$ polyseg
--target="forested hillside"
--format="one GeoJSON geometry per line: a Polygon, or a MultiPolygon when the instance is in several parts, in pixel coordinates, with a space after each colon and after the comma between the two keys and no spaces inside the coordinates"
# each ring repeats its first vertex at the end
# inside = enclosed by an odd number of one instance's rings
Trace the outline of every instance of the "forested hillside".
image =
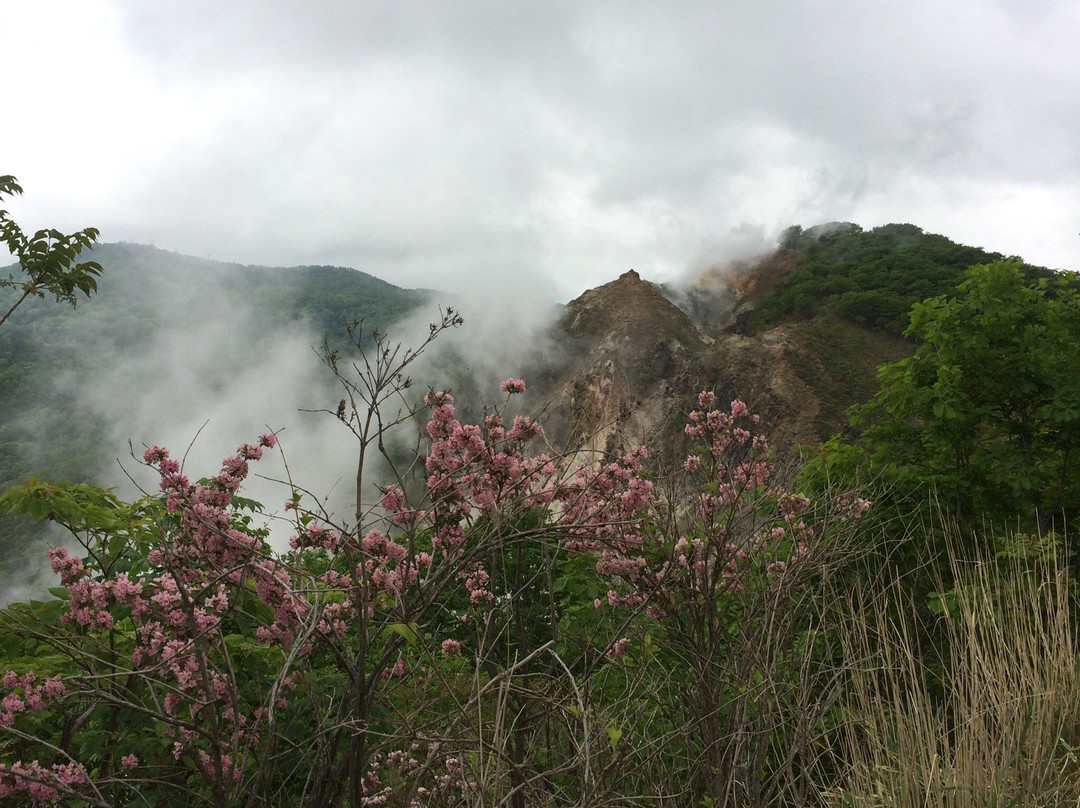
{"type": "MultiPolygon", "coordinates": [[[[316,342],[323,336],[338,345],[347,342],[346,325],[361,320],[368,331],[387,326],[428,299],[424,292],[402,289],[361,272],[337,267],[268,268],[226,264],[132,244],[98,244],[92,254],[104,269],[94,298],[72,309],[41,298],[28,298],[0,332],[0,488],[31,474],[60,479],[93,479],[102,459],[95,455],[95,416],[81,408],[76,396],[80,381],[98,376],[105,367],[121,364],[139,347],[180,322],[194,331],[230,320],[249,331],[240,344],[291,326],[303,326],[316,342]]],[[[0,289],[0,303],[15,296],[14,289],[0,289]]],[[[173,361],[181,361],[186,346],[176,344],[173,361]]],[[[138,395],[138,390],[118,391],[121,395],[138,395]]]]}
{"type": "MultiPolygon", "coordinates": [[[[944,236],[926,233],[913,224],[890,224],[866,230],[852,223],[835,223],[805,229],[797,226],[788,229],[781,238],[780,251],[788,253],[798,270],[774,287],[757,305],[754,321],[759,330],[783,322],[810,319],[825,312],[861,325],[879,328],[899,335],[905,330],[911,306],[925,299],[952,292],[963,280],[967,267],[1002,259],[1002,255],[955,243],[944,236]]],[[[1032,280],[1051,276],[1049,269],[1024,265],[1025,277],[1032,280]]]]}

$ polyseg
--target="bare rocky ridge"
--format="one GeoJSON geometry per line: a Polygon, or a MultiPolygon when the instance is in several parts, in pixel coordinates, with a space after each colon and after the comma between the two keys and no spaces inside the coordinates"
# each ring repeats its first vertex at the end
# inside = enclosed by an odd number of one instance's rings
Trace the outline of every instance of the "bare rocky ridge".
{"type": "Polygon", "coordinates": [[[569,303],[556,328],[556,340],[567,362],[547,389],[551,409],[566,427],[558,438],[573,446],[584,441],[587,449],[613,452],[641,442],[654,447],[670,442],[669,437],[686,411],[687,398],[712,375],[707,364],[707,353],[714,340],[658,291],[657,287],[642,280],[633,269],[611,283],[589,291],[569,303]]]}
{"type": "Polygon", "coordinates": [[[632,270],[570,302],[555,329],[562,360],[540,373],[550,413],[549,434],[565,446],[585,442],[586,449],[610,454],[644,442],[655,457],[673,459],[681,449],[681,429],[700,389],[715,390],[723,399],[741,398],[762,417],[774,448],[817,444],[845,427],[848,407],[869,397],[876,390],[876,364],[908,352],[905,342],[829,319],[781,325],[759,334],[750,333],[746,312],[760,296],[798,266],[780,251],[755,261],[705,273],[691,288],[660,287],[645,280],[632,270]]]}

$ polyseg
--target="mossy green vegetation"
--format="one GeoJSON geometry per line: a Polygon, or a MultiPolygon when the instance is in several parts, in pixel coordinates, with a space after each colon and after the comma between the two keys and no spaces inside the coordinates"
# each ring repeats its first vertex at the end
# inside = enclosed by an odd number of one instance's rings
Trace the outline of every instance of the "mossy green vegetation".
{"type": "Polygon", "coordinates": [[[933,486],[951,511],[968,523],[978,519],[1049,528],[1054,524],[1069,524],[1080,512],[1080,489],[1076,465],[1080,447],[1080,301],[1076,276],[1065,274],[1032,281],[1017,260],[971,266],[955,291],[914,305],[906,334],[919,342],[913,355],[880,367],[880,392],[856,413],[855,424],[877,461],[900,470],[909,480],[933,486]]]}
{"type": "MultiPolygon", "coordinates": [[[[809,319],[825,312],[860,325],[882,329],[899,336],[906,328],[911,305],[928,298],[949,293],[961,282],[968,266],[1003,259],[1003,255],[955,243],[944,236],[926,233],[912,224],[890,224],[867,230],[848,222],[804,230],[797,227],[785,231],[780,247],[795,254],[802,265],[798,271],[777,285],[755,308],[755,326],[763,329],[780,322],[809,319]]],[[[1028,280],[1052,275],[1046,268],[1023,265],[1022,270],[1028,280]]]]}

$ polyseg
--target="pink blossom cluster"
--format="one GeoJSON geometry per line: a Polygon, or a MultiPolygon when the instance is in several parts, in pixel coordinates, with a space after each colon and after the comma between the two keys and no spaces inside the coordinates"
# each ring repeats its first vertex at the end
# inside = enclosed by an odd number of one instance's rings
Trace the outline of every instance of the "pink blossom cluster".
{"type": "Polygon", "coordinates": [[[683,467],[694,476],[693,487],[699,490],[699,522],[675,543],[674,560],[688,590],[704,593],[715,592],[737,593],[748,586],[752,569],[759,569],[767,578],[781,575],[806,552],[805,540],[814,532],[797,516],[812,504],[805,495],[769,485],[773,470],[767,440],[743,425],[756,426],[761,420],[741,400],[732,401],[727,412],[717,409],[715,395],[706,391],[699,396],[700,409],[692,412],[685,432],[698,442],[699,450],[689,456],[683,467]],[[765,510],[773,508],[781,524],[770,524],[765,510]]]}
{"type": "MultiPolygon", "coordinates": [[[[218,627],[217,614],[230,608],[230,589],[223,584],[235,586],[253,582],[257,595],[274,610],[274,621],[258,630],[261,641],[291,644],[295,628],[308,612],[308,602],[293,591],[287,569],[267,558],[261,539],[235,525],[230,508],[232,498],[249,472],[249,461],[260,460],[265,448],[273,448],[278,440],[272,432],[262,435],[255,444],[242,444],[234,455],[223,460],[221,471],[206,483],[190,484],[164,448],[154,446],[143,455],[146,462],[157,469],[161,477],[160,486],[167,497],[167,507],[176,520],[163,546],[149,553],[149,560],[167,572],[153,582],[151,600],[164,619],[147,619],[140,628],[151,653],[156,653],[164,638],[158,627],[186,628],[194,636],[207,636],[218,627]]],[[[312,523],[304,535],[307,542],[333,547],[337,539],[335,532],[312,523]]],[[[134,614],[143,612],[139,603],[127,602],[134,614]]]]}
{"type": "Polygon", "coordinates": [[[740,591],[744,585],[744,570],[752,558],[746,549],[733,542],[716,542],[698,537],[690,540],[680,536],[674,547],[677,562],[673,568],[678,573],[671,578],[678,578],[685,590],[702,594],[717,591],[732,593],[740,591]]]}
{"type": "MultiPolygon", "coordinates": [[[[542,426],[528,418],[517,416],[508,431],[499,412],[486,415],[482,426],[463,424],[456,419],[452,396],[444,391],[428,394],[425,400],[432,409],[427,431],[432,442],[426,460],[428,491],[434,511],[432,515],[436,523],[447,526],[455,522],[459,524],[473,514],[473,509],[486,513],[526,492],[530,503],[543,505],[549,503],[552,495],[543,485],[546,477],[554,473],[554,467],[546,455],[525,458],[526,445],[542,434],[542,426]]],[[[461,544],[455,540],[448,543],[444,550],[454,555],[461,544]]],[[[457,539],[456,532],[451,530],[447,538],[457,539]]]]}
{"type": "Polygon", "coordinates": [[[860,517],[871,508],[872,503],[865,498],[847,494],[843,494],[836,498],[836,504],[843,516],[848,519],[856,519],[860,517]]]}
{"type": "Polygon", "coordinates": [[[16,762],[9,764],[0,763],[0,801],[23,795],[34,805],[44,805],[56,803],[60,799],[62,790],[69,793],[87,782],[87,775],[85,769],[77,763],[56,763],[47,768],[35,760],[28,763],[16,762]]]}
{"type": "MultiPolygon", "coordinates": [[[[434,531],[434,545],[444,562],[453,563],[464,555],[469,528],[487,515],[533,508],[550,509],[558,513],[557,528],[562,542],[570,551],[595,553],[600,573],[635,581],[647,565],[640,549],[649,514],[656,504],[651,481],[646,478],[644,468],[646,453],[641,446],[604,464],[571,469],[567,463],[557,464],[545,454],[529,454],[529,444],[543,434],[538,422],[520,415],[508,426],[499,410],[486,415],[481,425],[467,425],[457,421],[451,395],[437,391],[426,398],[432,413],[427,429],[432,442],[426,461],[429,502],[427,512],[434,531]]],[[[494,604],[501,593],[491,591],[488,576],[481,563],[471,562],[459,572],[472,605],[480,608],[494,604]]],[[[384,491],[383,504],[401,512],[405,507],[397,489],[384,491]]],[[[504,392],[524,390],[523,381],[511,379],[503,383],[504,392]]],[[[647,596],[639,591],[625,596],[623,602],[641,603],[647,596]]]]}
{"type": "Polygon", "coordinates": [[[289,546],[294,550],[312,547],[321,547],[334,554],[339,550],[340,537],[337,531],[313,521],[307,524],[302,531],[289,538],[289,546]]]}
{"type": "MultiPolygon", "coordinates": [[[[318,586],[331,597],[321,608],[316,628],[316,637],[332,642],[343,636],[354,619],[370,619],[378,609],[387,610],[401,604],[409,587],[418,583],[431,564],[431,554],[425,551],[410,552],[409,546],[387,532],[373,528],[358,538],[355,534],[344,535],[311,521],[305,528],[289,541],[292,549],[322,548],[332,555],[350,559],[351,566],[332,565],[317,576],[318,586]]],[[[407,509],[404,495],[394,486],[383,491],[382,503],[395,505],[400,509],[392,513],[391,523],[414,529],[425,514],[407,509]],[[402,518],[401,513],[409,513],[409,518],[402,518]]],[[[275,623],[286,628],[291,617],[306,615],[306,600],[296,603],[286,602],[273,593],[267,593],[267,600],[288,607],[275,623]]],[[[279,568],[277,573],[281,578],[279,593],[292,592],[283,570],[279,568]]],[[[272,636],[275,626],[260,629],[260,636],[272,636]]],[[[280,641],[288,643],[290,638],[284,635],[280,641]]]]}
{"type": "Polygon", "coordinates": [[[699,394],[699,410],[692,411],[689,416],[689,422],[685,428],[685,433],[707,447],[714,456],[721,456],[731,444],[745,444],[751,437],[749,430],[736,424],[737,419],[748,418],[752,424],[757,425],[761,418],[755,414],[750,414],[745,403],[740,400],[731,401],[728,413],[715,408],[716,400],[715,393],[708,390],[699,394]]]}
{"type": "Polygon", "coordinates": [[[63,622],[87,627],[92,630],[107,630],[113,628],[114,618],[110,610],[113,604],[120,603],[129,606],[136,617],[146,613],[149,607],[142,597],[144,583],[141,579],[132,581],[126,573],[118,573],[111,579],[100,581],[93,578],[81,558],[72,556],[64,547],[53,547],[48,553],[52,569],[59,574],[61,583],[68,591],[68,606],[61,618],[63,622]]]}
{"type": "Polygon", "coordinates": [[[598,553],[606,567],[602,572],[619,573],[612,565],[620,565],[641,549],[643,533],[648,522],[645,518],[656,504],[651,481],[644,476],[644,460],[648,456],[644,447],[638,447],[597,469],[581,468],[577,470],[573,483],[562,487],[558,493],[558,501],[562,508],[562,517],[567,529],[566,546],[572,550],[598,553]]]}
{"type": "Polygon", "coordinates": [[[365,534],[361,542],[362,556],[363,560],[357,566],[358,579],[368,582],[374,596],[385,595],[390,600],[400,597],[407,585],[415,583],[418,579],[421,569],[426,569],[430,564],[430,554],[420,553],[410,557],[408,548],[386,533],[374,529],[365,534]]]}
{"type": "Polygon", "coordinates": [[[426,761],[421,761],[418,756],[422,751],[417,743],[408,750],[398,749],[374,756],[362,785],[363,795],[360,804],[364,806],[380,806],[389,805],[395,796],[393,786],[385,782],[393,776],[409,784],[412,797],[406,808],[425,808],[429,805],[460,804],[461,795],[475,788],[475,784],[466,777],[461,759],[440,752],[436,742],[427,750],[426,761]],[[427,781],[431,787],[417,783],[427,781]]]}
{"type": "MultiPolygon", "coordinates": [[[[430,441],[426,457],[427,487],[422,507],[416,507],[399,485],[384,486],[378,500],[387,524],[342,535],[311,520],[309,514],[298,515],[299,531],[289,542],[294,551],[321,547],[335,557],[350,559],[345,567],[339,560],[318,576],[318,586],[331,595],[321,613],[315,633],[329,642],[343,634],[352,620],[365,619],[406,607],[407,594],[423,584],[435,568],[448,567],[465,586],[472,605],[487,609],[494,600],[483,565],[473,562],[461,570],[456,569],[466,552],[466,539],[478,519],[502,509],[548,506],[555,496],[557,468],[546,455],[526,456],[527,446],[543,433],[539,422],[518,414],[508,425],[500,411],[490,412],[479,425],[464,424],[457,420],[452,395],[433,391],[424,398],[431,411],[426,430],[430,441]],[[415,538],[420,531],[431,531],[431,552],[417,546],[415,538]]],[[[524,392],[524,381],[509,378],[501,387],[508,394],[524,392]]]]}
{"type": "Polygon", "coordinates": [[[47,701],[62,698],[68,691],[59,676],[50,677],[39,682],[37,673],[29,671],[21,675],[9,670],[3,677],[3,687],[6,692],[0,703],[0,728],[12,726],[16,715],[25,711],[38,712],[44,709],[47,701]]]}
{"type": "Polygon", "coordinates": [[[179,463],[170,457],[166,449],[154,445],[143,454],[145,462],[157,469],[160,475],[160,488],[166,495],[166,508],[177,516],[177,525],[172,534],[173,541],[151,558],[151,563],[163,563],[168,554],[189,561],[184,572],[198,577],[208,564],[213,571],[230,575],[233,581],[240,580],[243,568],[262,549],[258,539],[234,526],[229,507],[232,498],[249,472],[248,460],[260,460],[264,448],[276,446],[276,436],[270,432],[261,436],[257,444],[242,444],[236,454],[223,460],[221,471],[206,483],[191,484],[186,476],[182,475],[179,463]]]}
{"type": "MultiPolygon", "coordinates": [[[[530,453],[530,445],[543,434],[539,422],[519,414],[508,422],[500,410],[487,413],[480,424],[465,424],[457,419],[452,395],[434,391],[424,398],[431,414],[426,428],[430,443],[424,462],[428,481],[422,507],[415,507],[399,485],[382,488],[379,501],[391,530],[370,529],[358,539],[349,538],[349,551],[360,561],[346,573],[330,570],[320,578],[323,585],[347,591],[346,606],[336,606],[331,621],[320,625],[321,633],[339,632],[348,619],[400,604],[408,587],[419,586],[438,569],[449,568],[464,586],[470,605],[483,611],[492,607],[500,594],[492,590],[491,580],[482,563],[472,559],[465,563],[468,539],[483,540],[475,531],[478,524],[495,524],[506,513],[538,508],[558,511],[558,527],[569,548],[598,553],[599,569],[606,574],[632,576],[644,563],[636,549],[640,547],[644,515],[653,504],[652,485],[643,474],[644,450],[636,450],[597,469],[583,468],[575,473],[542,453],[530,453]],[[415,548],[411,538],[421,531],[430,531],[432,553],[415,548]]],[[[509,378],[500,388],[511,394],[524,391],[524,381],[509,378]]],[[[314,546],[320,542],[316,538],[297,540],[294,547],[314,546]]]]}
{"type": "MultiPolygon", "coordinates": [[[[545,507],[551,504],[556,492],[558,470],[547,454],[527,455],[527,446],[543,433],[540,424],[525,416],[516,415],[508,428],[501,412],[488,413],[480,425],[463,424],[457,419],[452,396],[445,392],[431,392],[425,399],[431,411],[427,432],[431,442],[425,461],[427,476],[427,507],[421,510],[410,509],[398,488],[385,489],[380,503],[389,511],[392,522],[415,529],[423,519],[433,532],[432,546],[442,563],[457,564],[464,553],[467,534],[471,526],[484,516],[505,509],[545,507]]],[[[490,602],[493,593],[486,589],[486,573],[480,564],[474,564],[460,578],[467,586],[471,602],[478,605],[490,602]]],[[[524,381],[511,379],[501,385],[505,393],[524,392],[524,381]]],[[[424,557],[415,565],[424,573],[431,569],[434,559],[424,557]]]]}
{"type": "MultiPolygon", "coordinates": [[[[645,606],[652,615],[661,617],[688,599],[711,602],[718,597],[735,595],[747,588],[757,573],[770,586],[794,564],[806,556],[813,531],[799,516],[812,504],[806,496],[769,484],[773,472],[767,439],[751,431],[761,420],[741,401],[733,401],[726,410],[718,408],[715,394],[707,391],[698,395],[699,408],[691,412],[685,431],[695,446],[682,465],[695,507],[678,520],[680,534],[666,549],[643,531],[643,524],[657,525],[660,521],[650,509],[656,505],[644,484],[641,460],[631,455],[607,466],[594,476],[581,475],[595,491],[593,506],[588,495],[566,509],[572,523],[570,548],[597,554],[597,571],[610,576],[616,586],[607,593],[606,604],[614,606],[645,606]],[[582,519],[578,509],[595,508],[596,517],[582,519]]],[[[597,599],[594,605],[601,608],[606,600],[597,599]]]]}
{"type": "Polygon", "coordinates": [[[471,604],[476,604],[489,601],[493,598],[493,594],[487,587],[490,579],[488,574],[481,564],[476,563],[467,568],[460,571],[459,576],[464,582],[471,604]]]}
{"type": "MultiPolygon", "coordinates": [[[[590,553],[596,557],[596,570],[618,586],[607,593],[606,603],[611,606],[636,607],[652,602],[661,571],[652,570],[649,560],[650,547],[646,541],[647,530],[654,522],[658,503],[651,481],[645,477],[644,461],[647,455],[644,447],[639,447],[597,468],[579,468],[570,485],[563,486],[558,497],[563,525],[565,546],[573,552],[590,553]]],[[[600,609],[604,601],[597,599],[593,604],[600,609]]]]}
{"type": "MultiPolygon", "coordinates": [[[[61,789],[71,789],[87,781],[85,770],[76,763],[54,764],[48,769],[35,760],[28,763],[18,761],[10,763],[0,763],[0,800],[24,794],[35,805],[54,803],[59,799],[61,789]]],[[[36,673],[31,670],[21,675],[9,670],[3,676],[3,687],[7,692],[0,703],[0,728],[12,727],[21,712],[39,712],[45,709],[50,701],[59,699],[67,694],[67,689],[59,676],[50,677],[40,682],[36,673]]]]}

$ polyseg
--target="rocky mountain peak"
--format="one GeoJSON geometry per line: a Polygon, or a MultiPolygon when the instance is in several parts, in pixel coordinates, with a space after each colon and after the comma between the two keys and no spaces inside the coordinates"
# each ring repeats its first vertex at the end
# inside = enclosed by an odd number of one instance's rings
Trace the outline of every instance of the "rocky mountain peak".
{"type": "Polygon", "coordinates": [[[586,292],[568,304],[556,328],[555,342],[561,347],[557,373],[551,389],[551,410],[563,428],[559,436],[574,445],[585,441],[585,454],[619,451],[636,442],[656,446],[675,431],[679,433],[687,399],[706,382],[706,355],[714,340],[664,294],[659,286],[642,279],[637,271],[629,270],[612,282],[586,292]]]}
{"type": "Polygon", "coordinates": [[[699,348],[712,342],[711,338],[698,328],[687,314],[666,297],[659,287],[642,279],[636,270],[630,269],[614,281],[586,292],[568,304],[559,326],[572,338],[587,339],[601,336],[609,340],[632,338],[630,348],[641,348],[646,343],[668,340],[673,340],[685,346],[699,348]]]}

